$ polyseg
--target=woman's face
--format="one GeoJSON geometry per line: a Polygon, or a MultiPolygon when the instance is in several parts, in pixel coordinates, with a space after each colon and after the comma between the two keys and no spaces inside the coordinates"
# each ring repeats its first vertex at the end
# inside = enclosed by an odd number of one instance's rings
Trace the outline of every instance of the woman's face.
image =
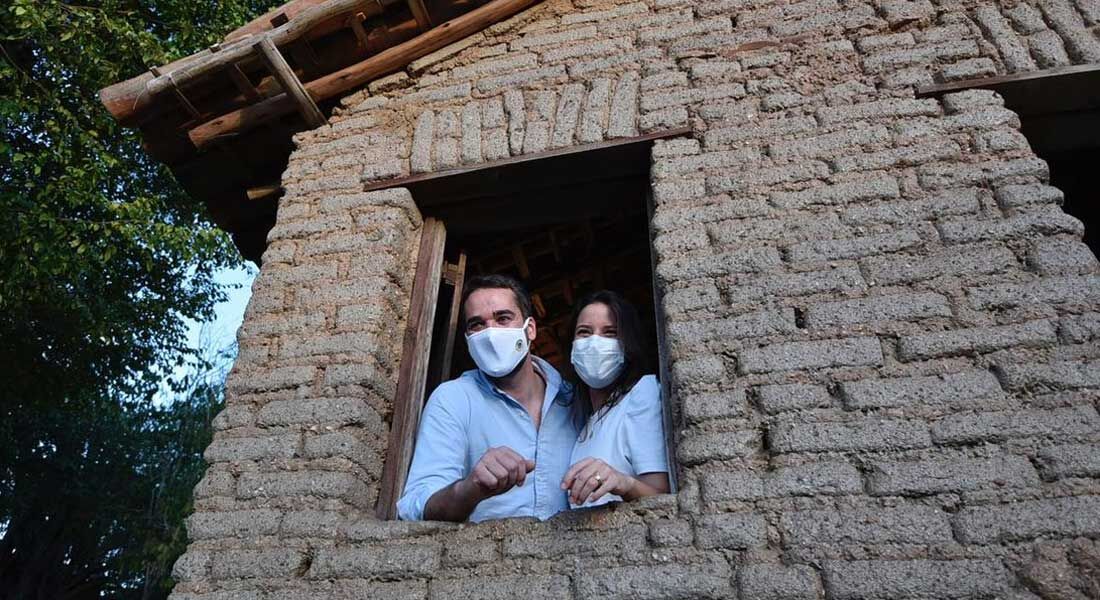
{"type": "Polygon", "coordinates": [[[611,338],[617,338],[618,332],[613,313],[607,305],[599,302],[595,302],[588,305],[582,309],[578,316],[576,327],[574,334],[574,340],[595,335],[611,338]]]}

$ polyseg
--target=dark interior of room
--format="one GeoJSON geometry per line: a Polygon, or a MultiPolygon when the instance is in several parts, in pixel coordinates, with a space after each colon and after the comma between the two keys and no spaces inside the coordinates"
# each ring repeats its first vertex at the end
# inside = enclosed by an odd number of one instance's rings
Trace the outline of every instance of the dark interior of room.
{"type": "MultiPolygon", "coordinates": [[[[522,282],[531,294],[538,335],[531,349],[568,377],[573,305],[590,292],[606,288],[623,294],[638,310],[646,334],[653,373],[658,367],[658,354],[647,198],[651,140],[596,145],[584,151],[569,150],[532,160],[512,160],[499,165],[405,182],[424,215],[442,220],[446,228],[446,262],[458,265],[460,254],[465,253],[464,278],[493,273],[509,274],[522,282]]],[[[447,318],[454,288],[442,283],[433,332],[433,365],[428,371],[441,374],[428,382],[425,398],[438,383],[475,367],[466,350],[461,321],[453,329],[447,318]],[[443,366],[441,347],[450,333],[454,352],[448,366],[443,366]]]]}
{"type": "Polygon", "coordinates": [[[1090,248],[1094,255],[1100,256],[1100,187],[1097,183],[1097,171],[1100,166],[1100,130],[1096,130],[1093,147],[1083,148],[1062,152],[1043,152],[1036,148],[1037,153],[1049,164],[1051,184],[1063,191],[1065,198],[1062,210],[1081,220],[1085,226],[1084,241],[1090,248]]]}

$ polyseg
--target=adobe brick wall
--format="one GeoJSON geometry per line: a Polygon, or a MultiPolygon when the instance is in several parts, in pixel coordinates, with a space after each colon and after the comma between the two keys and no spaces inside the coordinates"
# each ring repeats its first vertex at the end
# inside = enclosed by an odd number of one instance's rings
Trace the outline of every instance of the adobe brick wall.
{"type": "Polygon", "coordinates": [[[1059,210],[1060,196],[997,95],[979,91],[915,100],[915,84],[1100,61],[1100,5],[1095,0],[1008,2],[937,1],[548,0],[535,8],[422,60],[346,99],[331,126],[301,134],[283,181],[287,189],[240,336],[240,352],[189,523],[192,544],[176,566],[175,600],[318,598],[987,598],[1084,598],[1100,596],[1100,266],[1080,240],[1082,226],[1059,210]],[[654,245],[670,354],[681,491],[608,510],[568,514],[546,523],[518,519],[472,526],[377,521],[373,519],[421,217],[406,190],[362,193],[364,182],[687,125],[692,137],[658,142],[653,149],[654,245]]]}

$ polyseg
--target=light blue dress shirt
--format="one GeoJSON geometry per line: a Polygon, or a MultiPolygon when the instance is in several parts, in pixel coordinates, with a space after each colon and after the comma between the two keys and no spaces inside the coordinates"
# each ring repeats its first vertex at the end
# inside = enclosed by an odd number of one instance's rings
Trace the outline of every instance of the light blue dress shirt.
{"type": "MultiPolygon", "coordinates": [[[[571,461],[574,464],[586,458],[592,457],[600,459],[621,473],[634,477],[648,473],[669,473],[663,420],[664,418],[659,383],[654,375],[647,375],[640,378],[629,392],[609,409],[590,418],[584,439],[578,439],[573,449],[571,461]]],[[[601,499],[581,505],[585,508],[623,500],[618,495],[605,494],[601,499]]]]}
{"type": "Polygon", "coordinates": [[[532,355],[536,367],[544,376],[546,383],[540,426],[537,431],[530,416],[520,403],[495,387],[483,373],[476,369],[465,372],[457,379],[441,384],[431,395],[422,414],[414,455],[404,491],[398,503],[398,518],[405,520],[421,520],[426,502],[439,490],[468,475],[481,457],[492,447],[505,446],[537,464],[523,485],[482,501],[471,514],[470,521],[476,522],[496,518],[533,516],[544,520],[568,508],[568,499],[560,484],[570,465],[570,458],[578,429],[572,409],[573,389],[548,363],[532,355]]]}

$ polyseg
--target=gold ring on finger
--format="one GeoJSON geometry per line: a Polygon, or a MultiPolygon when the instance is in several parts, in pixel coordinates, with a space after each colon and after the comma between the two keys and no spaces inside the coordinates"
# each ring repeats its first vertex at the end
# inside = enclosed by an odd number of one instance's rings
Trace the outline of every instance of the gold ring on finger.
{"type": "Polygon", "coordinates": [[[594,478],[597,483],[597,484],[601,484],[603,482],[603,478],[598,474],[597,473],[594,477],[594,478]]]}

